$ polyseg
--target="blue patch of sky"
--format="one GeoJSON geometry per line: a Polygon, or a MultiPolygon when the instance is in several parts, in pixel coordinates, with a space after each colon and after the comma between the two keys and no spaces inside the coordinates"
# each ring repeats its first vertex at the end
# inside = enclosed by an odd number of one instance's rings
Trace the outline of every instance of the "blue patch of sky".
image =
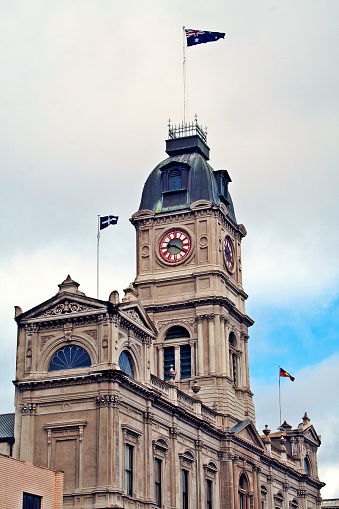
{"type": "Polygon", "coordinates": [[[334,353],[339,351],[339,297],[325,306],[320,305],[307,308],[299,307],[291,308],[280,308],[276,306],[260,306],[253,303],[247,306],[247,312],[256,322],[250,329],[249,352],[250,372],[258,381],[266,383],[271,382],[277,375],[279,366],[286,370],[292,375],[302,367],[317,364],[334,353]]]}

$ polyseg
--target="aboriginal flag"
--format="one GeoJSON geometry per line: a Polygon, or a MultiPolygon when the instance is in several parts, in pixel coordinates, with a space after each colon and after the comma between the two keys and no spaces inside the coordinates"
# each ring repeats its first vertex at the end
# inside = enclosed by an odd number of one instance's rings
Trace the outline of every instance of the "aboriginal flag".
{"type": "Polygon", "coordinates": [[[280,377],[286,377],[290,378],[290,379],[292,382],[296,379],[292,376],[286,371],[281,368],[280,369],[280,377]]]}

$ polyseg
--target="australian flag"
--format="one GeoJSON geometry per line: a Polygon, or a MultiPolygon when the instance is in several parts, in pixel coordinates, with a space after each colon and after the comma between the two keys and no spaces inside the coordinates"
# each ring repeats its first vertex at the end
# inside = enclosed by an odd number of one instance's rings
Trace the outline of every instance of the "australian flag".
{"type": "Polygon", "coordinates": [[[118,218],[118,216],[108,215],[110,216],[106,216],[100,217],[100,230],[101,230],[108,227],[109,225],[113,224],[117,224],[118,218]]]}
{"type": "Polygon", "coordinates": [[[191,46],[204,43],[216,41],[217,40],[225,37],[225,33],[216,32],[212,32],[202,31],[190,29],[185,29],[187,44],[187,46],[191,46]]]}

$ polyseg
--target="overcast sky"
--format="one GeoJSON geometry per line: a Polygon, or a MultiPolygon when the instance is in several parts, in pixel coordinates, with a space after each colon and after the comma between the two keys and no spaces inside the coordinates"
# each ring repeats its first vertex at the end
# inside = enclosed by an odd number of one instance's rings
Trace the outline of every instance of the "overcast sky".
{"type": "Polygon", "coordinates": [[[182,27],[226,32],[225,40],[188,48],[188,117],[207,126],[212,168],[228,170],[233,181],[230,186],[238,222],[245,224],[248,234],[243,243],[243,285],[249,296],[247,312],[256,322],[250,331],[250,369],[260,433],[266,422],[273,431],[279,424],[278,365],[295,376],[295,382],[282,378],[283,416],[295,428],[306,410],[323,442],[319,454],[320,479],[328,484],[322,491],[323,498],[339,497],[339,458],[338,233],[338,38],[339,0],[168,0],[126,0],[122,2],[111,0],[0,0],[1,201],[0,304],[0,412],[13,412],[16,338],[14,304],[27,310],[54,295],[68,273],[81,284],[80,289],[90,296],[96,296],[96,241],[97,215],[117,214],[120,218],[118,225],[102,231],[100,297],[105,300],[114,288],[122,292],[135,277],[135,233],[129,219],[139,206],[142,187],[149,173],[165,156],[168,117],[176,124],[183,120],[182,27]]]}

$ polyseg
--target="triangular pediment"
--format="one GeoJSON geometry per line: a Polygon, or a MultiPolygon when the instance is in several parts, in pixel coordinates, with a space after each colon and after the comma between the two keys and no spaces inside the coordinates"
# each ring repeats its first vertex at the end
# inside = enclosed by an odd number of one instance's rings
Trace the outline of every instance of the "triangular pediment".
{"type": "Polygon", "coordinates": [[[21,323],[29,321],[32,322],[43,320],[50,320],[69,317],[79,315],[77,316],[102,313],[107,311],[107,306],[104,302],[81,295],[77,295],[72,293],[63,292],[54,297],[18,316],[17,321],[21,323]]]}
{"type": "Polygon", "coordinates": [[[321,442],[313,426],[314,425],[310,425],[304,432],[303,434],[305,438],[309,440],[310,442],[319,447],[321,444],[321,442]]]}
{"type": "Polygon", "coordinates": [[[243,442],[246,442],[251,445],[264,450],[264,444],[252,421],[248,420],[240,422],[231,428],[228,432],[235,437],[243,442]]]}
{"type": "Polygon", "coordinates": [[[147,332],[154,336],[158,333],[153,323],[141,305],[138,301],[135,301],[124,304],[119,305],[119,311],[123,317],[127,319],[131,322],[140,327],[147,330],[147,332]]]}

